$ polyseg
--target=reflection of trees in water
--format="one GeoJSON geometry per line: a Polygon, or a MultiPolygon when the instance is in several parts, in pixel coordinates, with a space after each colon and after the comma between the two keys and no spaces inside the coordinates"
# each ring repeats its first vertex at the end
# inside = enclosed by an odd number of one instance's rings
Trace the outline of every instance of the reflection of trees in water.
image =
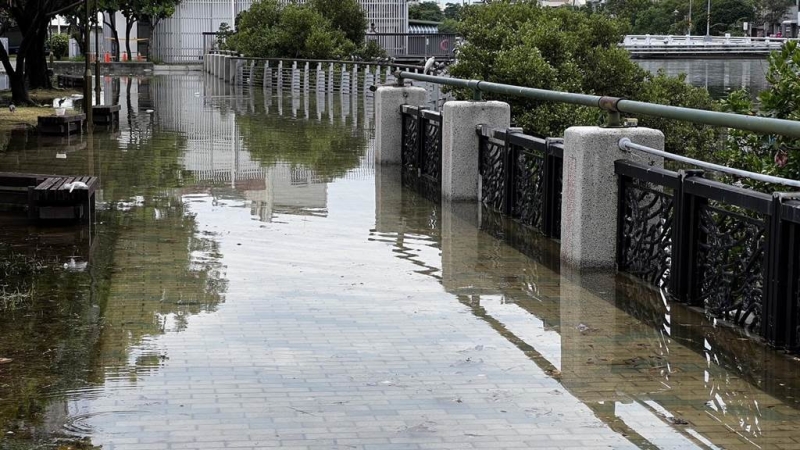
{"type": "MultiPolygon", "coordinates": [[[[213,311],[222,300],[227,286],[218,245],[211,235],[199,233],[193,214],[188,214],[186,205],[178,198],[166,196],[147,199],[143,204],[117,215],[117,238],[109,292],[103,307],[104,327],[99,349],[98,369],[135,371],[138,367],[128,367],[128,351],[133,347],[139,346],[145,338],[171,331],[181,331],[186,328],[188,317],[205,311],[213,311]]],[[[143,366],[149,367],[147,351],[140,357],[143,366]]]]}
{"type": "Polygon", "coordinates": [[[240,134],[253,160],[257,160],[264,165],[272,165],[282,162],[311,169],[324,181],[329,181],[342,176],[350,170],[359,166],[361,157],[367,144],[367,137],[362,129],[348,129],[342,126],[308,120],[297,120],[272,114],[268,115],[258,114],[256,115],[236,115],[236,122],[240,134]]]}
{"type": "Polygon", "coordinates": [[[153,140],[122,143],[115,134],[96,133],[89,147],[86,135],[73,137],[80,144],[63,159],[55,158],[57,149],[26,133],[15,134],[5,152],[0,154],[0,170],[27,173],[90,174],[100,176],[102,189],[97,234],[91,255],[81,227],[57,228],[27,228],[24,218],[0,225],[0,266],[13,266],[14,279],[4,276],[0,283],[35,287],[35,295],[10,311],[0,310],[0,358],[12,358],[13,362],[0,365],[0,431],[13,430],[19,440],[49,439],[45,428],[53,409],[59,407],[52,394],[80,388],[91,382],[103,383],[107,365],[125,366],[132,360],[135,367],[153,367],[161,360],[141,344],[150,336],[185,329],[189,315],[215,309],[226,287],[217,244],[210,235],[199,235],[195,221],[180,198],[164,194],[180,187],[190,175],[178,162],[186,147],[186,138],[178,133],[156,131],[153,140]],[[62,266],[73,254],[90,263],[86,272],[70,272],[62,266]],[[6,247],[15,248],[13,260],[6,247]]]}
{"type": "MultiPolygon", "coordinates": [[[[75,272],[63,269],[62,263],[73,255],[85,260],[88,256],[88,240],[84,240],[79,231],[56,228],[28,228],[15,225],[3,227],[2,264],[23,262],[27,265],[15,270],[15,278],[4,278],[3,283],[33,285],[34,295],[10,309],[0,309],[0,358],[12,358],[10,363],[0,365],[0,430],[14,430],[16,439],[29,439],[35,436],[35,427],[42,423],[53,393],[81,386],[87,382],[94,351],[92,344],[97,341],[100,324],[98,302],[108,287],[104,277],[110,269],[110,253],[95,251],[91,264],[85,272],[75,272]]],[[[111,235],[100,235],[96,243],[97,248],[114,244],[111,235]]]]}

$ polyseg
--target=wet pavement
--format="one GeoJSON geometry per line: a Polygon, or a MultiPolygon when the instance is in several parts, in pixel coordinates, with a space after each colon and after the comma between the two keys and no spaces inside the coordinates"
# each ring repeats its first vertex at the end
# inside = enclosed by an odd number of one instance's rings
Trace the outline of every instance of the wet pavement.
{"type": "Polygon", "coordinates": [[[0,155],[0,171],[100,175],[98,225],[91,231],[74,227],[32,227],[17,215],[0,214],[3,298],[0,309],[0,449],[32,447],[41,443],[82,441],[107,449],[315,448],[319,449],[614,448],[800,448],[799,360],[767,349],[723,324],[710,321],[624,276],[559,271],[557,245],[473,205],[436,205],[402,185],[398,169],[372,166],[371,98],[365,96],[234,92],[198,76],[113,81],[124,111],[120,131],[56,144],[17,132],[0,155]]]}

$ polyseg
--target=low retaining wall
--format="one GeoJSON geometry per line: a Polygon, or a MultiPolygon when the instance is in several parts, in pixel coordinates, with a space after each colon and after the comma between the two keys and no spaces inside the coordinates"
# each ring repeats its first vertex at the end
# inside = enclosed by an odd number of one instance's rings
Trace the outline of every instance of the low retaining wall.
{"type": "MultiPolygon", "coordinates": [[[[102,75],[134,75],[141,76],[152,75],[155,65],[151,62],[113,62],[111,63],[100,63],[100,70],[102,75]]],[[[56,75],[76,75],[80,76],[84,75],[85,65],[83,61],[55,61],[51,67],[56,75]]],[[[91,68],[93,75],[95,70],[95,66],[93,63],[91,68]]]]}

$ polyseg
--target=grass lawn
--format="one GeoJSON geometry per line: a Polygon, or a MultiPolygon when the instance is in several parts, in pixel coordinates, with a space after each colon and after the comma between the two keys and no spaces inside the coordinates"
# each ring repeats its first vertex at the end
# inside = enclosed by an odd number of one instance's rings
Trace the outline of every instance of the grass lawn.
{"type": "Polygon", "coordinates": [[[0,111],[0,131],[4,131],[24,125],[35,126],[37,125],[37,120],[39,116],[50,115],[54,113],[53,107],[17,107],[16,112],[12,114],[7,107],[3,107],[0,111]]]}
{"type": "MultiPolygon", "coordinates": [[[[82,91],[77,89],[59,89],[38,89],[30,91],[29,93],[31,100],[37,103],[49,106],[52,105],[53,100],[59,98],[68,97],[73,94],[82,94],[82,91]]],[[[0,104],[7,105],[11,100],[12,96],[10,90],[0,92],[0,104]]]]}
{"type": "Polygon", "coordinates": [[[21,125],[36,126],[38,117],[55,114],[52,106],[53,100],[59,98],[67,97],[73,94],[80,94],[82,91],[71,89],[38,89],[29,92],[32,101],[44,105],[40,107],[30,106],[17,106],[15,113],[11,113],[7,106],[11,100],[11,91],[6,91],[0,92],[0,112],[0,131],[3,131],[15,128],[21,125]]]}

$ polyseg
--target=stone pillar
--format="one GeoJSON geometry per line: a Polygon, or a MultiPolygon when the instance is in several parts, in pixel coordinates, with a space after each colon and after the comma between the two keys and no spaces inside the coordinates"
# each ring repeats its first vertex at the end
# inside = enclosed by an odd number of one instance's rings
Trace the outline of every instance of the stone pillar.
{"type": "Polygon", "coordinates": [[[452,201],[474,201],[479,200],[479,180],[480,176],[478,171],[479,155],[479,141],[476,131],[477,125],[484,124],[499,128],[508,128],[510,124],[510,108],[507,103],[495,101],[455,101],[445,103],[442,114],[443,118],[442,131],[442,198],[452,201]]]}
{"type": "Polygon", "coordinates": [[[375,148],[375,161],[379,164],[400,164],[402,152],[402,123],[401,106],[406,104],[411,105],[419,105],[423,103],[426,93],[424,88],[414,87],[380,86],[376,91],[374,104],[376,121],[375,128],[376,135],[375,148]]]}
{"type": "Polygon", "coordinates": [[[623,137],[628,137],[635,143],[663,150],[664,138],[662,131],[645,128],[623,128],[571,127],[565,131],[563,173],[561,238],[561,258],[563,263],[578,269],[602,270],[615,268],[617,231],[618,182],[614,170],[614,161],[621,159],[632,159],[640,163],[663,166],[663,159],[639,152],[625,152],[619,149],[618,142],[623,137]]]}
{"type": "Polygon", "coordinates": [[[219,77],[223,80],[227,80],[229,77],[229,68],[230,64],[229,63],[230,57],[226,55],[225,55],[221,58],[220,71],[219,77]]]}
{"type": "Polygon", "coordinates": [[[229,70],[227,74],[226,81],[231,84],[235,84],[237,72],[237,68],[239,60],[234,56],[228,58],[228,62],[229,70]]]}

